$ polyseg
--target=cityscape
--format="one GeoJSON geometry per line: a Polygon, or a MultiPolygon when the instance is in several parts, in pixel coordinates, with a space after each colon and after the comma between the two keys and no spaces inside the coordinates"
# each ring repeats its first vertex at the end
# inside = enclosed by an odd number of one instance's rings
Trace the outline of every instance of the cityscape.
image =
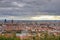
{"type": "MultiPolygon", "coordinates": [[[[12,37],[13,34],[15,34],[17,38],[20,38],[22,40],[29,37],[32,37],[38,35],[40,37],[40,36],[42,32],[47,32],[47,34],[50,34],[50,35],[53,34],[53,35],[58,36],[60,35],[60,22],[52,22],[53,20],[51,20],[50,22],[46,20],[47,21],[41,22],[41,21],[32,21],[31,19],[30,21],[26,21],[26,20],[20,20],[20,21],[18,20],[16,23],[14,20],[10,20],[8,21],[8,20],[5,19],[3,23],[2,22],[0,23],[0,35],[4,35],[5,37],[12,37]],[[9,21],[11,21],[9,22],[9,21]],[[18,21],[19,21],[19,22],[18,21]],[[17,22],[18,22],[18,23],[17,22]]],[[[33,39],[30,39],[30,40],[33,40],[33,39]]],[[[58,20],[55,20],[58,21],[58,20]]],[[[40,40],[40,39],[39,39],[40,40]]]]}
{"type": "Polygon", "coordinates": [[[60,0],[0,0],[0,40],[60,40],[60,0]]]}

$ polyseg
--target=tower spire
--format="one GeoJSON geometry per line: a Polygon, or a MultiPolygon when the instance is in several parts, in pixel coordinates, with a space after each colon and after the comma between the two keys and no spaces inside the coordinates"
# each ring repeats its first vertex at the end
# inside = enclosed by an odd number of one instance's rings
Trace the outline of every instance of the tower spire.
{"type": "Polygon", "coordinates": [[[4,22],[5,23],[8,21],[5,19],[4,22]]]}
{"type": "Polygon", "coordinates": [[[12,18],[11,23],[13,23],[13,19],[12,18]]]}

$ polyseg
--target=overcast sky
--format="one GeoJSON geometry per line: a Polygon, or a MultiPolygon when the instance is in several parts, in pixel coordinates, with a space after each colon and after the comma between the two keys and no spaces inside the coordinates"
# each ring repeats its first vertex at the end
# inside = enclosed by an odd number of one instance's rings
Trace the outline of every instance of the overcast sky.
{"type": "MultiPolygon", "coordinates": [[[[60,15],[60,0],[0,0],[0,19],[15,19],[15,20],[18,19],[18,20],[40,20],[40,17],[42,17],[43,18],[43,16],[40,15],[45,15],[46,18],[46,15],[50,15],[47,18],[51,16],[57,17],[55,15],[57,15],[57,16],[60,15]],[[39,19],[36,19],[36,18],[39,18],[39,19]]],[[[45,18],[44,18],[45,19],[45,18]]],[[[60,19],[60,18],[59,19],[60,19]]],[[[43,19],[42,19],[43,20],[43,19]]]]}

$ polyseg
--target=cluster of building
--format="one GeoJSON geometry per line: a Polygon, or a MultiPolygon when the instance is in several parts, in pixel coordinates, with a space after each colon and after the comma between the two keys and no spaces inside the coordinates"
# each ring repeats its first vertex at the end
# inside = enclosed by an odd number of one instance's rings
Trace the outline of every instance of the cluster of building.
{"type": "MultiPolygon", "coordinates": [[[[22,33],[21,35],[26,35],[32,33],[30,34],[41,33],[43,31],[48,31],[48,33],[54,33],[55,35],[60,34],[60,23],[59,22],[57,23],[53,22],[55,23],[51,22],[26,22],[14,23],[13,21],[10,23],[1,23],[0,26],[0,33],[12,33],[10,32],[22,33]],[[24,33],[26,34],[23,34],[24,33]]],[[[5,19],[5,21],[6,21],[6,20],[5,19]]]]}
{"type": "Polygon", "coordinates": [[[40,23],[32,22],[22,22],[20,23],[6,23],[0,24],[0,32],[3,31],[19,31],[23,30],[28,31],[33,31],[31,32],[36,31],[34,32],[39,31],[39,32],[42,31],[47,31],[45,30],[51,31],[55,31],[56,29],[57,32],[60,31],[60,23],[56,23],[44,22],[42,23],[38,22],[40,23]]]}

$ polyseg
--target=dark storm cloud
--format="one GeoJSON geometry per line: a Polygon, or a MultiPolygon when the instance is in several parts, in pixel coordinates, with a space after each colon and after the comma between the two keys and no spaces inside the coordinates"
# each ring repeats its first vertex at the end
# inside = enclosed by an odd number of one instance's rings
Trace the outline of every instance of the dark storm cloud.
{"type": "Polygon", "coordinates": [[[15,16],[31,16],[29,17],[33,16],[44,15],[60,15],[60,0],[0,0],[0,15],[4,15],[15,16]]]}

